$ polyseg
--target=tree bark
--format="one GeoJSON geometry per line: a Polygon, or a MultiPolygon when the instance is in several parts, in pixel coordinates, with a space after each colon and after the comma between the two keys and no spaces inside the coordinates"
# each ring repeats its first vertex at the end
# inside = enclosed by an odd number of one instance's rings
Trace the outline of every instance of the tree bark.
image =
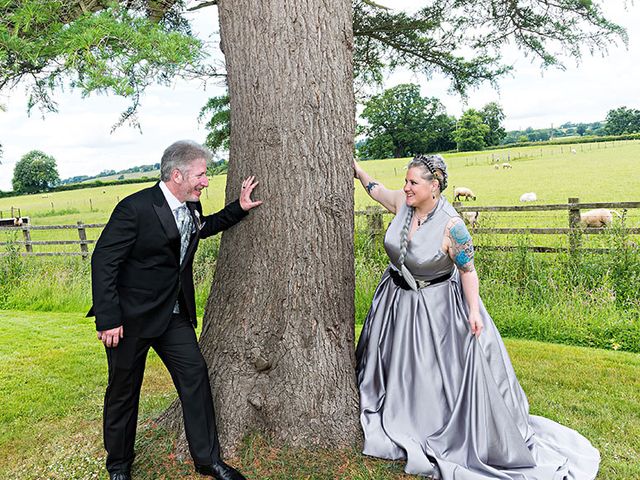
{"type": "Polygon", "coordinates": [[[352,6],[350,0],[220,0],[219,5],[222,44],[227,68],[231,110],[231,145],[226,197],[229,202],[239,196],[241,179],[254,174],[261,183],[253,195],[265,202],[238,225],[224,233],[200,342],[209,367],[222,449],[229,453],[247,433],[259,432],[282,444],[297,446],[354,446],[360,439],[354,365],[353,171],[352,167],[355,114],[352,73],[352,6]]]}

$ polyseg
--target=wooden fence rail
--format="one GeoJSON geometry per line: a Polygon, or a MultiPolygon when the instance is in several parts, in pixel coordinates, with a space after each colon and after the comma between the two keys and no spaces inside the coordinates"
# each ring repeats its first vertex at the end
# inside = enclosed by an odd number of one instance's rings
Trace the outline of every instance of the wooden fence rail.
{"type": "MultiPolygon", "coordinates": [[[[640,202],[600,202],[580,203],[578,198],[569,198],[567,204],[525,205],[503,206],[473,206],[465,205],[461,202],[454,202],[453,206],[459,213],[468,212],[514,212],[555,211],[564,210],[568,212],[568,227],[558,228],[473,228],[474,234],[486,234],[557,235],[567,235],[569,243],[569,248],[542,246],[527,246],[528,250],[543,253],[575,252],[579,249],[584,252],[599,253],[607,253],[611,249],[601,248],[582,248],[582,235],[600,234],[607,233],[607,228],[583,228],[580,224],[580,211],[601,208],[620,210],[624,212],[630,209],[640,209],[640,202]]],[[[367,231],[372,238],[379,237],[384,233],[383,227],[384,223],[383,216],[392,214],[376,206],[355,212],[356,216],[364,216],[367,220],[367,231]]],[[[523,247],[505,246],[476,245],[477,249],[512,251],[523,247]]],[[[621,230],[627,234],[640,234],[640,228],[624,228],[621,230]]]]}
{"type": "MultiPolygon", "coordinates": [[[[101,223],[97,224],[88,224],[78,221],[76,225],[50,225],[34,226],[28,223],[21,226],[14,226],[0,227],[0,232],[9,231],[21,231],[23,240],[0,242],[0,247],[5,247],[11,245],[15,245],[24,246],[25,250],[21,255],[26,256],[81,256],[86,259],[90,254],[88,246],[96,241],[88,239],[86,233],[87,229],[94,228],[103,228],[106,224],[101,223]],[[52,230],[69,230],[72,229],[77,230],[78,234],[78,240],[33,240],[31,237],[31,231],[52,230]],[[80,251],[76,252],[33,252],[33,245],[79,245],[80,251]]],[[[10,255],[10,252],[0,252],[0,256],[10,255]]]]}
{"type": "MultiPolygon", "coordinates": [[[[582,235],[607,233],[605,228],[582,228],[579,223],[581,210],[604,208],[626,211],[630,209],[640,209],[640,202],[612,202],[580,203],[578,198],[569,198],[567,204],[496,206],[469,206],[455,201],[454,206],[458,212],[520,212],[564,210],[568,212],[568,227],[556,228],[473,228],[474,234],[499,234],[567,235],[569,242],[569,251],[578,250],[599,253],[609,252],[604,248],[582,248],[582,235]]],[[[86,259],[90,254],[89,247],[96,242],[87,238],[87,229],[101,229],[106,225],[102,223],[86,224],[80,221],[75,225],[50,225],[34,226],[27,222],[20,226],[12,226],[0,227],[0,232],[21,231],[23,240],[0,242],[0,249],[12,245],[24,246],[23,256],[81,256],[86,259]],[[77,230],[78,240],[32,240],[31,231],[52,230],[72,230],[77,230]],[[79,245],[79,251],[71,252],[34,252],[33,245],[47,246],[56,245],[79,245]]],[[[391,215],[387,211],[375,206],[368,206],[366,210],[356,211],[354,215],[366,217],[366,228],[369,236],[379,238],[384,232],[384,215],[391,215]]],[[[566,252],[567,248],[543,246],[527,246],[529,250],[544,253],[566,252]]],[[[480,249],[497,249],[507,251],[523,248],[512,246],[490,246],[476,245],[480,249]]],[[[624,228],[623,231],[628,234],[640,234],[640,228],[624,228]]],[[[10,255],[8,251],[0,251],[0,256],[10,255]]]]}

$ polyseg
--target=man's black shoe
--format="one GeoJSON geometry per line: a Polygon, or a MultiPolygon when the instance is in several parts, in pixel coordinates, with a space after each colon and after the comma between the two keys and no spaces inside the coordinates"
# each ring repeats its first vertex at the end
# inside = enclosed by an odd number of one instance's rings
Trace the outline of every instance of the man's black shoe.
{"type": "Polygon", "coordinates": [[[110,473],[110,480],[131,480],[131,476],[130,473],[120,472],[113,472],[115,473],[110,473]]]}
{"type": "Polygon", "coordinates": [[[196,472],[202,475],[210,476],[218,480],[247,480],[242,474],[232,467],[226,464],[222,460],[212,465],[200,465],[196,464],[195,467],[196,472]]]}

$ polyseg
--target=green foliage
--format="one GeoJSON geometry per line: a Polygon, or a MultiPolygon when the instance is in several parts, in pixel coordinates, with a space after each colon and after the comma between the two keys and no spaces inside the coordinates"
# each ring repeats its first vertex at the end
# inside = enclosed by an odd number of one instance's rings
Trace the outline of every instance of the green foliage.
{"type": "Polygon", "coordinates": [[[59,181],[59,176],[57,170],[56,162],[54,158],[38,150],[33,150],[24,155],[16,164],[13,176],[12,185],[15,192],[20,193],[34,193],[48,190],[55,186],[59,181]]]}
{"type": "Polygon", "coordinates": [[[212,115],[206,122],[205,127],[209,132],[205,140],[204,145],[214,152],[217,152],[229,149],[230,126],[230,118],[229,95],[210,98],[207,103],[201,110],[199,116],[200,122],[209,115],[212,115]]]}
{"type": "Polygon", "coordinates": [[[228,161],[223,160],[218,162],[213,163],[207,166],[207,176],[213,176],[217,175],[226,174],[228,170],[228,165],[229,165],[228,161]]]}
{"type": "Polygon", "coordinates": [[[637,249],[630,255],[617,247],[609,254],[554,255],[533,253],[525,248],[529,243],[526,239],[520,242],[521,248],[513,254],[480,250],[477,256],[481,280],[482,298],[502,334],[507,336],[617,350],[640,352],[640,303],[634,293],[640,286],[637,273],[639,253],[637,249]]]}
{"type": "Polygon", "coordinates": [[[630,140],[636,140],[640,139],[640,133],[619,135],[605,135],[576,137],[561,137],[550,140],[530,141],[528,135],[522,135],[515,141],[511,136],[511,132],[508,132],[507,137],[504,144],[493,148],[500,149],[507,149],[515,147],[514,143],[518,143],[518,147],[553,145],[559,145],[599,143],[603,143],[630,140]]]}
{"type": "Polygon", "coordinates": [[[17,242],[17,232],[13,232],[10,236],[4,238],[6,244],[4,247],[4,255],[0,257],[0,285],[4,286],[0,290],[0,309],[5,305],[10,294],[13,286],[18,285],[21,281],[22,276],[25,269],[25,265],[20,254],[20,246],[17,242]]]}
{"type": "Polygon", "coordinates": [[[506,131],[502,124],[505,118],[504,112],[501,106],[495,102],[490,102],[480,110],[480,114],[484,123],[489,127],[489,130],[485,137],[485,146],[494,146],[499,144],[506,135],[506,131]]]}
{"type": "Polygon", "coordinates": [[[491,133],[490,127],[485,123],[481,114],[472,108],[463,113],[456,125],[456,129],[454,133],[454,138],[457,144],[458,151],[471,151],[482,150],[486,145],[486,139],[491,133]]]}
{"type": "Polygon", "coordinates": [[[418,84],[401,84],[373,97],[367,102],[361,116],[368,124],[361,130],[369,137],[359,151],[359,157],[366,158],[406,157],[417,154],[451,149],[453,145],[451,138],[454,120],[447,116],[445,109],[438,99],[421,97],[418,84]]]}
{"type": "MultiPolygon", "coordinates": [[[[155,82],[163,83],[188,69],[196,69],[202,60],[201,43],[190,35],[187,25],[174,16],[167,14],[166,21],[159,22],[152,18],[144,2],[120,2],[112,1],[92,2],[88,7],[82,2],[62,2],[58,0],[1,0],[0,6],[0,89],[11,87],[21,80],[27,82],[31,92],[29,107],[36,105],[49,110],[57,109],[51,93],[66,82],[86,94],[91,92],[112,93],[133,99],[133,104],[122,116],[120,123],[128,120],[135,121],[135,112],[144,88],[155,82]]],[[[170,2],[178,7],[183,2],[170,2]]]]}
{"type": "Polygon", "coordinates": [[[605,128],[608,134],[615,135],[634,133],[640,132],[640,110],[627,108],[623,106],[609,111],[607,115],[605,128]]]}
{"type": "Polygon", "coordinates": [[[0,275],[3,287],[0,296],[0,309],[16,308],[26,310],[68,312],[87,311],[91,303],[90,272],[90,263],[77,257],[67,258],[41,258],[33,257],[27,258],[21,257],[17,249],[13,247],[8,256],[0,257],[0,275]]]}
{"type": "Polygon", "coordinates": [[[561,139],[565,137],[570,137],[572,141],[580,141],[580,139],[575,140],[575,136],[592,136],[596,135],[601,136],[606,135],[603,122],[582,123],[576,124],[568,122],[556,128],[550,128],[534,129],[530,127],[524,130],[516,130],[507,132],[501,143],[505,144],[547,141],[551,139],[561,139]]]}
{"type": "Polygon", "coordinates": [[[599,6],[587,0],[554,2],[539,0],[527,2],[479,2],[475,0],[435,1],[412,14],[389,9],[367,0],[354,0],[353,30],[354,34],[354,73],[360,83],[382,83],[384,68],[394,69],[400,66],[430,76],[437,71],[451,79],[453,89],[464,94],[468,88],[492,80],[511,70],[500,63],[500,48],[508,43],[517,45],[524,53],[540,60],[542,66],[560,65],[558,52],[568,54],[569,58],[580,57],[582,49],[605,51],[608,45],[618,40],[627,41],[626,31],[603,17],[599,6]],[[467,53],[464,57],[459,54],[462,49],[467,53]]]}

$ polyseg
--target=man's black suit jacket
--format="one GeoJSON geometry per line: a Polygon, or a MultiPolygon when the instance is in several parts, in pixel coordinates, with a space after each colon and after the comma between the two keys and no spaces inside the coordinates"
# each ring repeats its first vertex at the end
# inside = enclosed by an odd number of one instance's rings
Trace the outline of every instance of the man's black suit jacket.
{"type": "Polygon", "coordinates": [[[91,260],[93,305],[87,316],[95,316],[97,331],[103,331],[123,325],[125,335],[149,338],[162,334],[168,323],[177,299],[182,310],[195,326],[197,322],[192,271],[193,258],[200,238],[205,238],[231,227],[247,215],[237,200],[215,214],[203,216],[201,202],[186,202],[196,226],[182,264],[180,265],[180,237],[174,216],[158,184],[128,196],[118,203],[97,242],[91,260]]]}

